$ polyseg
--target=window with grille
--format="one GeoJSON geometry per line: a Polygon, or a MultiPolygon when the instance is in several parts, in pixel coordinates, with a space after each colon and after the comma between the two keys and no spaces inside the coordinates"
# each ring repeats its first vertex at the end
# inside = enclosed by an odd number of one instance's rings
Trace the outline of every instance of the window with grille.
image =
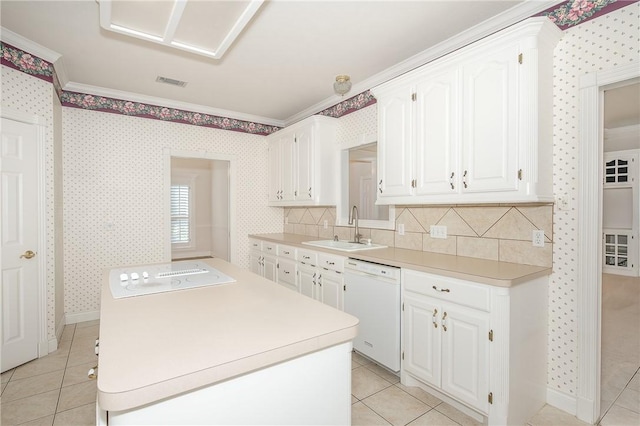
{"type": "Polygon", "coordinates": [[[630,177],[629,163],[629,159],[616,158],[618,159],[613,159],[605,163],[605,173],[604,184],[622,184],[631,183],[630,177]]]}
{"type": "Polygon", "coordinates": [[[172,244],[189,244],[191,240],[191,228],[190,224],[191,206],[191,198],[190,193],[191,189],[189,185],[171,185],[171,240],[172,244]]]}

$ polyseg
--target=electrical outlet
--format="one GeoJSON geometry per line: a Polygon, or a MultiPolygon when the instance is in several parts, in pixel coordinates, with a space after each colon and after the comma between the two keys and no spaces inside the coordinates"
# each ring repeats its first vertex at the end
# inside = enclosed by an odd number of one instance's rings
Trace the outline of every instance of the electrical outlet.
{"type": "Polygon", "coordinates": [[[545,235],[543,230],[533,230],[532,237],[532,242],[533,246],[538,247],[544,247],[544,241],[545,235]]]}
{"type": "Polygon", "coordinates": [[[569,196],[565,194],[557,197],[556,202],[557,209],[562,211],[563,210],[569,210],[570,208],[570,200],[569,196]]]}
{"type": "Polygon", "coordinates": [[[405,234],[404,224],[398,224],[398,234],[402,236],[403,235],[405,234]]]}
{"type": "Polygon", "coordinates": [[[326,229],[324,230],[328,229],[328,220],[324,220],[323,223],[323,229],[326,229]]]}
{"type": "Polygon", "coordinates": [[[447,227],[443,225],[437,226],[439,225],[431,225],[430,228],[430,232],[431,238],[442,239],[446,239],[447,237],[447,227]]]}

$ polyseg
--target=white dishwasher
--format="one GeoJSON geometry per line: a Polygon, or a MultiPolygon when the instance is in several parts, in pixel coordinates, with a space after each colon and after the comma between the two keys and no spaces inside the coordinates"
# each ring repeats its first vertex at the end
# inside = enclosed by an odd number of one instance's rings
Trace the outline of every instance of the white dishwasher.
{"type": "Polygon", "coordinates": [[[357,336],[353,342],[354,349],[393,371],[398,372],[400,368],[400,268],[352,259],[348,259],[345,264],[344,280],[345,284],[344,303],[344,311],[360,319],[357,336]]]}

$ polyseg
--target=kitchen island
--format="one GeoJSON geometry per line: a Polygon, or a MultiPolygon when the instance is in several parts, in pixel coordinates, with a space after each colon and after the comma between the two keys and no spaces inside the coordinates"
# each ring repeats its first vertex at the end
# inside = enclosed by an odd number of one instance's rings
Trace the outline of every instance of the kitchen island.
{"type": "Polygon", "coordinates": [[[232,283],[119,299],[112,298],[106,272],[102,289],[97,413],[100,424],[349,424],[351,411],[351,343],[357,332],[357,318],[331,308],[219,259],[210,259],[206,263],[237,280],[232,283]]]}

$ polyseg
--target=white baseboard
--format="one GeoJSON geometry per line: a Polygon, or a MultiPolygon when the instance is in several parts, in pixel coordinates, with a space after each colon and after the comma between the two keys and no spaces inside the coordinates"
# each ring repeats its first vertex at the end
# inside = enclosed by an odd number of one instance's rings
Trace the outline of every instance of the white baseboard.
{"type": "Polygon", "coordinates": [[[577,411],[577,399],[575,396],[569,395],[554,389],[547,388],[547,404],[564,411],[574,416],[576,415],[577,411]]]}
{"type": "Polygon", "coordinates": [[[65,316],[64,314],[60,322],[56,325],[55,334],[55,338],[49,340],[47,344],[47,354],[54,352],[58,349],[58,343],[60,342],[64,329],[66,322],[65,316]]]}
{"type": "Polygon", "coordinates": [[[70,314],[65,314],[65,324],[73,324],[81,322],[97,320],[100,318],[100,311],[91,311],[87,312],[78,313],[70,314]]]}

